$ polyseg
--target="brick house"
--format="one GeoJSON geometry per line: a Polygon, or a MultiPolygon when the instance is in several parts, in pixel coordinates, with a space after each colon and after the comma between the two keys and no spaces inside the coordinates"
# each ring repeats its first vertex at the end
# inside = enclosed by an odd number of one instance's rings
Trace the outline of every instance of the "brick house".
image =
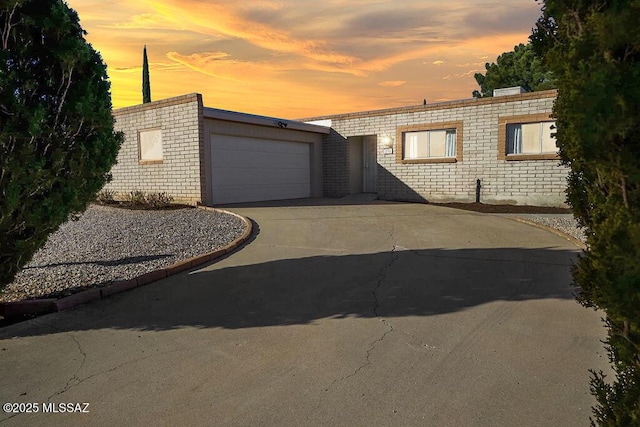
{"type": "Polygon", "coordinates": [[[271,200],[312,197],[322,197],[322,138],[330,130],[322,126],[214,109],[203,107],[201,94],[191,94],[115,110],[115,128],[124,132],[125,140],[118,155],[117,163],[111,171],[113,179],[106,187],[121,196],[134,189],[154,193],[166,192],[178,202],[211,205],[247,201],[271,200]]]}
{"type": "Polygon", "coordinates": [[[120,193],[138,189],[150,192],[167,192],[177,200],[211,205],[238,202],[324,196],[337,197],[364,192],[377,194],[378,198],[387,200],[472,202],[476,200],[476,184],[480,180],[480,199],[483,203],[564,206],[567,168],[559,164],[550,115],[556,95],[556,90],[524,93],[516,88],[510,88],[492,98],[471,99],[389,109],[309,118],[294,121],[205,108],[198,93],[126,108],[114,111],[117,129],[125,131],[125,141],[112,172],[114,177],[108,188],[120,193]]]}

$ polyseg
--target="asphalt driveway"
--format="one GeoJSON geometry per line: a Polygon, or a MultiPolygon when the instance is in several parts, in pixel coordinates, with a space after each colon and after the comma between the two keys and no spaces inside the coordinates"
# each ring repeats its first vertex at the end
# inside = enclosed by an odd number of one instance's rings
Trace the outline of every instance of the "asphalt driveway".
{"type": "Polygon", "coordinates": [[[211,265],[87,305],[0,329],[0,401],[39,403],[39,414],[0,414],[1,425],[379,425],[490,426],[587,425],[593,400],[589,393],[589,369],[605,369],[608,362],[599,340],[605,337],[599,314],[581,307],[573,300],[569,270],[578,248],[555,234],[497,216],[425,205],[392,203],[346,204],[315,200],[312,205],[234,207],[230,209],[255,220],[257,234],[242,250],[211,265]],[[89,403],[88,413],[43,413],[43,403],[89,403]]]}

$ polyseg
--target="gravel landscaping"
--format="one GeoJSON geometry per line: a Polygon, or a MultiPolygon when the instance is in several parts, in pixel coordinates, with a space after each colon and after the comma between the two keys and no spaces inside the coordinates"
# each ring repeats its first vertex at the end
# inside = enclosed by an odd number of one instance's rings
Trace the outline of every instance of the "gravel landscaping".
{"type": "Polygon", "coordinates": [[[497,205],[478,203],[432,203],[435,205],[479,212],[503,215],[513,218],[517,218],[536,223],[553,228],[566,234],[584,243],[586,242],[583,230],[579,228],[577,222],[574,218],[571,209],[567,208],[550,207],[518,205],[497,205]]]}
{"type": "Polygon", "coordinates": [[[69,295],[89,287],[103,286],[117,280],[126,280],[191,257],[212,251],[229,243],[242,235],[246,226],[244,222],[233,215],[193,208],[169,210],[133,210],[93,205],[76,221],[70,221],[62,225],[17,276],[15,280],[0,293],[0,302],[18,301],[29,298],[58,297],[69,295]]]}
{"type": "Polygon", "coordinates": [[[571,236],[585,244],[586,240],[583,230],[578,227],[577,222],[571,215],[549,216],[528,215],[526,216],[521,216],[522,219],[544,225],[553,228],[571,236]]]}

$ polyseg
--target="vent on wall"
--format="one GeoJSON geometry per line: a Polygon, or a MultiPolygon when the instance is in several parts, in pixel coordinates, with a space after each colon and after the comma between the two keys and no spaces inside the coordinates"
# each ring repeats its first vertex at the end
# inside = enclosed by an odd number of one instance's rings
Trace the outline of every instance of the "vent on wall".
{"type": "Polygon", "coordinates": [[[494,89],[493,94],[494,97],[501,96],[509,95],[513,95],[525,93],[528,92],[523,88],[519,86],[515,87],[510,87],[506,88],[494,89]]]}

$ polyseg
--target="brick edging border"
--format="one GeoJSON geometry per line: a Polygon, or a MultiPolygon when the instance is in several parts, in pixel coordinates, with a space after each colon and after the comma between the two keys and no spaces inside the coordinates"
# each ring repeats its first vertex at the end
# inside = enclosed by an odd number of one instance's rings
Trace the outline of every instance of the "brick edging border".
{"type": "Polygon", "coordinates": [[[586,244],[578,239],[569,234],[552,227],[545,225],[519,217],[505,217],[504,218],[536,227],[550,232],[564,238],[568,240],[583,250],[586,250],[586,244]]]}
{"type": "Polygon", "coordinates": [[[97,300],[157,281],[214,260],[232,252],[239,248],[242,244],[248,240],[252,233],[252,224],[250,220],[241,215],[221,209],[203,206],[198,206],[199,209],[231,215],[236,217],[243,221],[247,227],[240,237],[220,248],[210,252],[192,257],[178,262],[166,267],[140,275],[131,279],[113,282],[112,284],[102,287],[88,289],[60,299],[53,298],[26,300],[21,301],[0,303],[0,315],[6,318],[34,314],[45,314],[65,310],[75,306],[97,300]]]}

